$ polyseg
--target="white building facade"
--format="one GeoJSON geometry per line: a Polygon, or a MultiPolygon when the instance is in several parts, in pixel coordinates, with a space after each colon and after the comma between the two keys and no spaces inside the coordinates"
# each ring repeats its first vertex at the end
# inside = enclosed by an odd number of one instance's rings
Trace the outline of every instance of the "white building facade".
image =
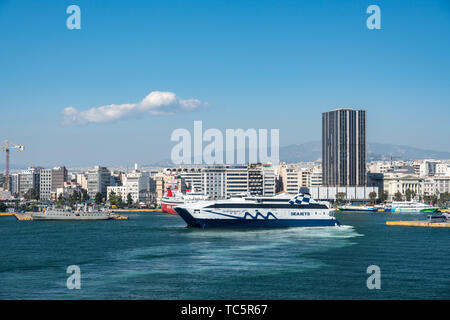
{"type": "Polygon", "coordinates": [[[142,172],[135,170],[126,175],[125,181],[122,186],[107,186],[107,198],[109,201],[111,192],[113,192],[117,195],[121,197],[123,202],[127,201],[128,194],[130,194],[134,204],[147,201],[149,197],[148,193],[150,188],[150,177],[148,172],[142,172]]]}
{"type": "Polygon", "coordinates": [[[41,169],[40,172],[40,199],[44,201],[50,201],[52,198],[52,174],[53,170],[51,169],[41,169]]]}

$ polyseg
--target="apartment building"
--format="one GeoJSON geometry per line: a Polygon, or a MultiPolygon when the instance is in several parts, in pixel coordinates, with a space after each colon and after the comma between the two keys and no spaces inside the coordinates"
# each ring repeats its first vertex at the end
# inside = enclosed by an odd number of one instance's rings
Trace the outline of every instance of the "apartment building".
{"type": "Polygon", "coordinates": [[[50,201],[52,198],[52,169],[41,169],[40,172],[40,188],[39,186],[40,192],[40,199],[44,201],[50,201]]]}
{"type": "Polygon", "coordinates": [[[111,174],[107,167],[97,166],[92,169],[88,170],[87,175],[87,191],[90,197],[94,198],[99,191],[103,197],[107,198],[107,188],[111,183],[111,174]]]}

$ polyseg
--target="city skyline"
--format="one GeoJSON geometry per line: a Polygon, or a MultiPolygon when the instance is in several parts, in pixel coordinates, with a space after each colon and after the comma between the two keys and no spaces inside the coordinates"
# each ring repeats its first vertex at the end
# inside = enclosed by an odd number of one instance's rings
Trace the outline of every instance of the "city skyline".
{"type": "MultiPolygon", "coordinates": [[[[169,158],[158,160],[154,162],[146,162],[141,159],[129,159],[121,163],[110,162],[104,159],[97,161],[94,160],[83,163],[63,162],[59,162],[37,163],[25,156],[21,157],[26,162],[18,163],[14,157],[20,153],[13,153],[10,165],[10,170],[16,171],[25,169],[31,167],[38,167],[49,168],[64,165],[72,169],[84,169],[93,167],[98,165],[129,170],[133,169],[134,165],[149,167],[176,167],[185,165],[177,165],[171,162],[169,158]]],[[[401,145],[370,143],[369,141],[368,146],[368,158],[372,161],[385,161],[390,159],[404,161],[423,160],[427,159],[446,160],[450,159],[450,152],[442,152],[434,150],[430,150],[401,145]],[[372,153],[381,150],[385,150],[384,154],[372,153]],[[399,154],[392,153],[392,148],[399,154]],[[407,156],[402,156],[400,153],[404,154],[406,152],[407,156]],[[418,153],[423,156],[413,156],[418,153]],[[372,152],[371,147],[377,149],[372,152]],[[372,159],[374,155],[378,158],[372,159]]],[[[292,164],[305,162],[315,162],[321,159],[321,149],[322,141],[310,141],[302,144],[296,144],[280,147],[280,162],[292,164]],[[313,146],[317,150],[311,150],[307,153],[301,155],[297,154],[298,152],[302,152],[304,148],[313,146]],[[288,154],[293,151],[297,152],[293,155],[288,154]]],[[[4,172],[4,153],[0,160],[0,174],[4,172]]],[[[250,162],[244,163],[235,165],[245,165],[250,162]]]]}
{"type": "MultiPolygon", "coordinates": [[[[377,161],[367,163],[367,178],[364,185],[336,184],[331,185],[326,183],[327,176],[322,174],[322,164],[315,162],[296,164],[280,163],[279,167],[267,164],[195,166],[156,168],[141,168],[136,164],[133,170],[120,170],[99,166],[82,170],[68,170],[63,166],[50,169],[39,167],[33,167],[10,175],[10,191],[0,190],[0,198],[9,199],[10,194],[16,197],[34,197],[44,201],[56,200],[62,194],[69,197],[74,191],[81,192],[86,189],[86,197],[96,198],[98,192],[106,199],[112,191],[124,199],[131,192],[134,203],[143,199],[161,200],[167,187],[173,188],[176,184],[182,192],[191,189],[218,198],[226,197],[232,194],[249,192],[253,194],[272,195],[281,191],[296,195],[300,187],[313,188],[314,198],[335,199],[337,192],[348,192],[348,199],[358,200],[369,200],[369,195],[373,190],[380,200],[398,198],[398,192],[407,197],[407,189],[418,196],[429,196],[441,193],[448,194],[450,185],[450,160],[415,160],[413,161],[377,161]],[[149,198],[149,193],[156,193],[156,198],[149,198]]],[[[5,180],[0,174],[0,186],[5,180]]]]}
{"type": "Polygon", "coordinates": [[[392,2],[380,1],[382,30],[368,30],[365,24],[369,2],[329,4],[326,8],[317,3],[286,2],[281,6],[267,0],[242,5],[233,1],[208,3],[146,2],[132,1],[127,7],[112,1],[106,6],[98,6],[87,1],[78,1],[82,14],[82,30],[68,30],[65,26],[67,2],[30,2],[0,1],[0,26],[3,42],[9,49],[0,51],[1,85],[0,107],[4,118],[2,138],[26,147],[25,152],[12,154],[12,165],[47,165],[88,166],[100,163],[107,165],[131,165],[135,162],[147,164],[170,158],[170,133],[177,128],[191,128],[194,120],[202,120],[207,128],[280,128],[280,145],[285,146],[319,140],[321,133],[321,113],[338,107],[362,108],[368,112],[367,142],[389,143],[442,151],[450,150],[450,141],[436,138],[449,136],[447,121],[450,115],[449,73],[450,69],[449,25],[450,9],[448,1],[417,1],[411,6],[406,1],[392,2]],[[121,115],[110,118],[97,117],[99,108],[114,105],[121,115]],[[155,95],[166,93],[162,103],[151,100],[155,95]],[[95,117],[86,117],[88,110],[95,117]]]}

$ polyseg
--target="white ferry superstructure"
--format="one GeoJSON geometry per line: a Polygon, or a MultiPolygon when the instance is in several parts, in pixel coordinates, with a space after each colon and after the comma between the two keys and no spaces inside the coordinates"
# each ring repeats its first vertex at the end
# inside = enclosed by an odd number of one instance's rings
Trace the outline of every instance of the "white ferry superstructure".
{"type": "Polygon", "coordinates": [[[339,226],[340,224],[333,215],[332,211],[326,203],[320,203],[311,199],[309,193],[303,192],[294,197],[287,197],[283,195],[271,197],[233,197],[227,200],[207,201],[201,201],[174,207],[176,211],[190,227],[208,228],[211,227],[242,227],[246,228],[259,227],[320,227],[339,226]]]}

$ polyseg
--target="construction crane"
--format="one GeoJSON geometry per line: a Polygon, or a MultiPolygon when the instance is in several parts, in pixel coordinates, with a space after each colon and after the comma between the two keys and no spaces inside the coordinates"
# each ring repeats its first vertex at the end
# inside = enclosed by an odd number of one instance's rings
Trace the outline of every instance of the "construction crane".
{"type": "Polygon", "coordinates": [[[6,152],[6,164],[4,190],[9,190],[9,154],[11,149],[18,149],[22,151],[24,150],[24,146],[20,146],[10,145],[8,140],[5,140],[6,145],[4,146],[0,146],[1,149],[6,152]]]}

